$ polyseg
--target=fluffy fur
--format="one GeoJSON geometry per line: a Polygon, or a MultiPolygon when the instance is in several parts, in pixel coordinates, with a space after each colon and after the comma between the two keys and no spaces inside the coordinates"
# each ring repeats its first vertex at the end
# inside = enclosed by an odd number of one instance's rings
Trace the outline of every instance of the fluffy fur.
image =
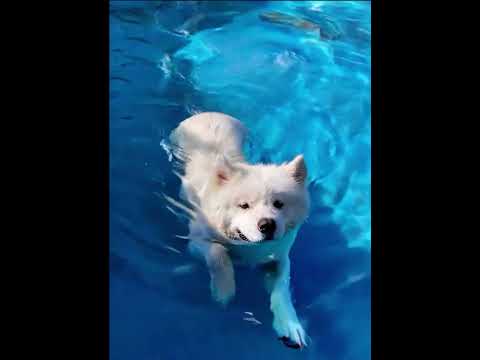
{"type": "Polygon", "coordinates": [[[187,208],[170,199],[172,203],[184,208],[190,215],[189,234],[189,248],[192,253],[204,260],[210,272],[212,297],[223,304],[227,303],[235,295],[234,264],[261,265],[263,270],[267,289],[270,294],[270,306],[274,317],[273,328],[287,346],[298,348],[306,346],[306,335],[293,307],[289,289],[290,269],[289,252],[300,226],[306,218],[309,207],[309,199],[305,184],[307,171],[302,154],[282,165],[247,164],[241,150],[247,132],[240,121],[222,113],[201,113],[184,120],[171,134],[174,153],[183,165],[181,198],[189,204],[187,208]]]}

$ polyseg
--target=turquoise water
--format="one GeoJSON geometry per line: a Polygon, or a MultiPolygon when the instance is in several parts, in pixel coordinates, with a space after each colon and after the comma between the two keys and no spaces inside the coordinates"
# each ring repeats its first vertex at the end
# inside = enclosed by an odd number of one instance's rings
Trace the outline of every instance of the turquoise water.
{"type": "Polygon", "coordinates": [[[110,345],[111,359],[242,359],[368,359],[370,355],[370,80],[370,3],[361,1],[207,2],[111,1],[110,6],[110,345]],[[158,195],[163,192],[175,195],[178,191],[178,181],[172,173],[167,137],[181,120],[199,111],[222,111],[242,120],[252,133],[247,153],[250,161],[284,162],[300,152],[304,154],[308,166],[312,211],[292,250],[292,292],[299,317],[304,321],[312,342],[308,349],[299,351],[286,348],[277,340],[272,328],[267,296],[258,277],[250,270],[239,270],[237,296],[227,308],[221,308],[210,299],[207,270],[196,265],[185,252],[185,242],[174,235],[186,235],[186,223],[169,212],[158,195]],[[289,20],[279,24],[268,13],[287,14],[289,20]],[[250,311],[261,324],[242,320],[250,311]]]}

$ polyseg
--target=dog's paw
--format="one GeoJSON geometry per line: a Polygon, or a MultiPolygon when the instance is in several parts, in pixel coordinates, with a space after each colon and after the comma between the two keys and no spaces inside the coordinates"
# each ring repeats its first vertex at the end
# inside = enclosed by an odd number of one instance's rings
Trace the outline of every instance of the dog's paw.
{"type": "Polygon", "coordinates": [[[207,262],[211,278],[210,287],[213,299],[223,304],[227,304],[232,299],[235,294],[235,282],[233,265],[224,246],[212,245],[207,258],[207,262]]]}
{"type": "Polygon", "coordinates": [[[212,297],[213,299],[223,305],[225,305],[234,297],[235,293],[235,282],[233,278],[229,276],[225,276],[225,274],[216,274],[212,276],[210,286],[212,297]]]}
{"type": "Polygon", "coordinates": [[[280,323],[275,320],[274,323],[274,328],[278,335],[280,340],[283,342],[285,346],[292,348],[299,349],[307,346],[306,340],[307,336],[301,324],[297,321],[288,321],[280,323]]]}

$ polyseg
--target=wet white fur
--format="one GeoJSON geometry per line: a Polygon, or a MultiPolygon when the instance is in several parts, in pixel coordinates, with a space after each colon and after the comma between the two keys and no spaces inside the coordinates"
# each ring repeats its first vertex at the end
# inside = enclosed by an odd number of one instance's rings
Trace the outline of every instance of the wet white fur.
{"type": "Polygon", "coordinates": [[[184,120],[170,136],[175,148],[175,155],[184,163],[184,174],[182,180],[181,198],[189,203],[194,208],[189,226],[189,250],[204,260],[210,272],[212,296],[219,302],[226,303],[235,295],[234,263],[254,265],[276,262],[276,271],[268,270],[264,272],[267,289],[270,293],[271,307],[274,317],[273,326],[279,337],[284,336],[302,346],[306,344],[306,335],[293,306],[289,289],[290,269],[289,253],[299,227],[307,216],[309,200],[305,185],[306,169],[302,155],[298,156],[290,162],[279,165],[251,164],[246,163],[242,151],[242,146],[247,132],[241,122],[227,115],[219,113],[201,113],[184,120]],[[257,225],[260,218],[273,218],[277,226],[273,240],[265,240],[257,225]],[[250,241],[227,237],[227,233],[237,234],[239,229],[250,241]],[[273,206],[274,200],[279,200],[285,204],[280,210],[273,206]],[[241,209],[238,205],[247,202],[250,209],[241,209]]]}

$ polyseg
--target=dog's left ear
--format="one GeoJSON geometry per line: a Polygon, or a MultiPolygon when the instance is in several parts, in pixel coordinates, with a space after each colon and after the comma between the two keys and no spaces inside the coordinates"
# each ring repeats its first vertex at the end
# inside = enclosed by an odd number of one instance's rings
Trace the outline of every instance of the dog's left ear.
{"type": "Polygon", "coordinates": [[[234,167],[230,161],[229,159],[228,159],[224,156],[217,158],[216,169],[216,175],[215,173],[217,183],[218,185],[222,185],[229,181],[233,175],[234,171],[235,171],[234,167]]]}
{"type": "Polygon", "coordinates": [[[303,185],[304,184],[307,177],[307,170],[304,159],[303,155],[297,155],[293,160],[286,165],[288,171],[295,180],[298,183],[303,185]]]}

